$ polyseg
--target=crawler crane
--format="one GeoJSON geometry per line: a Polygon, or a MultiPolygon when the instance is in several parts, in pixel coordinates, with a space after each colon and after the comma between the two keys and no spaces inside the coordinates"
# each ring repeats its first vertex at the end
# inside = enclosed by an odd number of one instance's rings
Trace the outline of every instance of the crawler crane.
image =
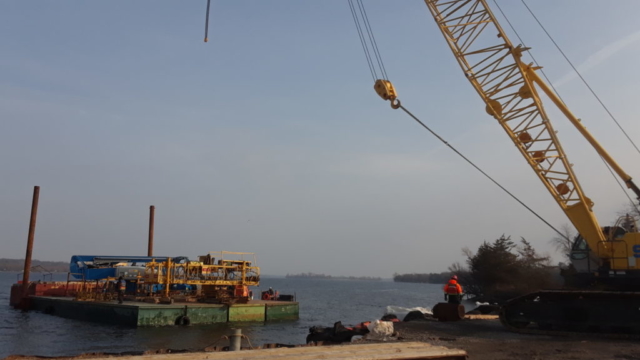
{"type": "MultiPolygon", "coordinates": [[[[535,333],[561,331],[567,332],[640,333],[640,291],[640,269],[640,234],[632,217],[623,217],[612,226],[601,227],[593,211],[594,204],[584,193],[563,150],[540,98],[539,91],[545,94],[569,120],[632,191],[640,198],[640,190],[629,176],[604,149],[537,73],[538,67],[523,62],[522,53],[530,49],[512,44],[484,0],[424,0],[466,77],[486,104],[485,112],[496,119],[579,233],[574,242],[571,254],[572,264],[577,273],[571,283],[581,285],[576,289],[550,290],[540,291],[510,300],[502,307],[500,318],[503,324],[512,331],[535,333]]],[[[373,88],[383,99],[390,100],[393,108],[401,107],[394,86],[387,80],[377,80],[373,88]]]]}

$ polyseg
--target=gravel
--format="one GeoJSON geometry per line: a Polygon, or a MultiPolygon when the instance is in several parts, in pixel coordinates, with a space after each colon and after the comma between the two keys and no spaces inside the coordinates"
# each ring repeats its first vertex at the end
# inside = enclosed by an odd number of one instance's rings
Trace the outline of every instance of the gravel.
{"type": "Polygon", "coordinates": [[[395,323],[394,328],[399,334],[398,341],[423,341],[435,345],[466,350],[470,360],[535,359],[570,359],[583,360],[590,359],[605,360],[640,359],[640,344],[635,340],[601,339],[595,334],[588,334],[577,336],[557,336],[525,335],[510,332],[503,327],[498,320],[476,320],[453,322],[421,321],[395,323]]]}

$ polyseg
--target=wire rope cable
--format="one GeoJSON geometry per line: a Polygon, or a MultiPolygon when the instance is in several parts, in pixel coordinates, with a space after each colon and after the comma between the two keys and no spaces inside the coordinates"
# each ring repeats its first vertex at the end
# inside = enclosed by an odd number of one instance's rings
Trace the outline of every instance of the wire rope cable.
{"type": "Polygon", "coordinates": [[[488,174],[459,151],[424,123],[412,113],[399,103],[398,108],[400,108],[419,124],[463,159],[496,185],[544,223],[562,237],[570,241],[566,236],[535,211],[532,209],[521,200],[488,174]]]}
{"type": "Polygon", "coordinates": [[[360,9],[361,15],[367,31],[371,45],[374,51],[374,54],[377,60],[383,79],[389,80],[388,78],[380,52],[370,23],[364,5],[361,0],[357,0],[360,9]]]}
{"type": "Polygon", "coordinates": [[[353,18],[359,37],[369,68],[372,77],[375,83],[377,78],[377,74],[366,42],[359,20],[355,7],[352,0],[348,0],[348,2],[353,18]]]}
{"type": "Polygon", "coordinates": [[[348,0],[348,2],[359,38],[364,51],[367,62],[374,81],[381,79],[388,80],[388,76],[384,64],[369,18],[362,0],[348,0]],[[380,74],[380,78],[377,75],[380,74]]]}

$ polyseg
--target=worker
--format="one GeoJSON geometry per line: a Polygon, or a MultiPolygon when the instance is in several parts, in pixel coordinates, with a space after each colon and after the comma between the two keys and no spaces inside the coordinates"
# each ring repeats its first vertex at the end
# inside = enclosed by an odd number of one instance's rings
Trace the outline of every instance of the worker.
{"type": "Polygon", "coordinates": [[[445,296],[445,300],[448,300],[448,303],[456,304],[460,304],[462,299],[463,294],[463,290],[459,283],[458,284],[458,279],[457,275],[453,275],[446,285],[444,287],[445,296]]]}
{"type": "Polygon", "coordinates": [[[124,295],[126,288],[126,281],[122,278],[124,277],[120,276],[116,284],[116,285],[118,304],[122,304],[124,299],[124,295]]]}
{"type": "Polygon", "coordinates": [[[274,291],[272,287],[269,287],[268,293],[271,299],[272,298],[274,297],[274,291]]]}

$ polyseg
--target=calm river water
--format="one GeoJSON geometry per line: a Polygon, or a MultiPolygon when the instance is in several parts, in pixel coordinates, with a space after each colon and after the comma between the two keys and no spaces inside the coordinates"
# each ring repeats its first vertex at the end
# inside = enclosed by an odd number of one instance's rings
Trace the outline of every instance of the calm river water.
{"type": "MultiPolygon", "coordinates": [[[[12,354],[50,356],[73,355],[85,352],[115,352],[166,349],[201,349],[212,344],[225,345],[219,338],[230,333],[231,324],[180,327],[130,328],[65,319],[36,312],[25,313],[12,309],[9,305],[10,286],[17,280],[15,273],[0,272],[0,359],[12,354]]],[[[239,326],[254,346],[269,343],[304,344],[309,328],[314,325],[331,326],[338,320],[345,325],[354,325],[360,322],[378,319],[389,309],[422,307],[430,309],[442,299],[441,285],[400,283],[389,281],[327,280],[310,280],[262,277],[260,289],[272,287],[282,294],[296,294],[300,305],[300,320],[275,323],[234,324],[234,328],[239,326]]],[[[66,274],[57,274],[53,280],[66,280],[66,274]]],[[[32,280],[41,279],[41,274],[32,274],[32,280]]],[[[253,289],[256,295],[258,289],[253,289]]]]}

